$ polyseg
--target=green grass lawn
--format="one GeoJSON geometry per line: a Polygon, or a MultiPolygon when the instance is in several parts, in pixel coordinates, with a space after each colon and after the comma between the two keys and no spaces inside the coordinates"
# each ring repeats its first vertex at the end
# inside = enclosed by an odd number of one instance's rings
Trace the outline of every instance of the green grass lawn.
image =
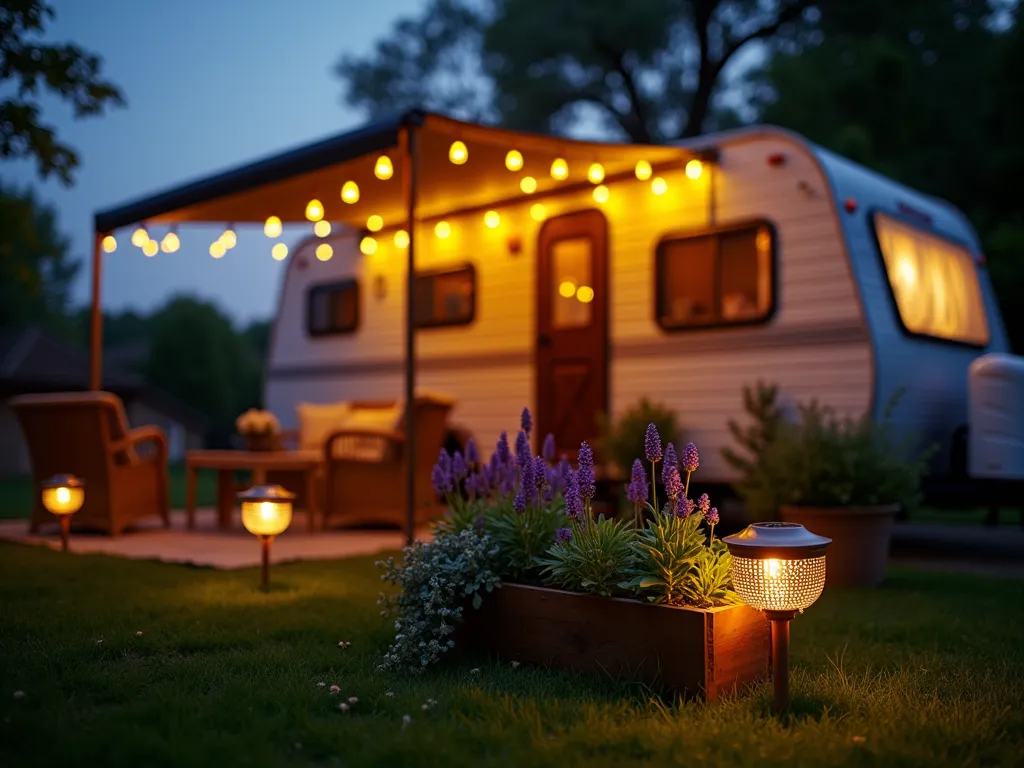
{"type": "Polygon", "coordinates": [[[377,673],[374,666],[392,634],[374,601],[381,582],[371,559],[276,566],[272,592],[259,592],[256,570],[225,572],[88,555],[66,555],[36,547],[0,544],[0,766],[201,766],[205,765],[478,766],[767,765],[1019,765],[1024,751],[1024,661],[1020,631],[1024,623],[1024,581],[995,581],[974,577],[895,570],[880,590],[828,593],[793,624],[792,679],[795,716],[785,723],[768,716],[770,688],[767,683],[717,704],[662,702],[627,682],[461,659],[415,680],[377,673]],[[336,706],[353,695],[359,699],[346,714],[336,706]],[[341,686],[341,696],[329,694],[330,684],[341,686]]]}

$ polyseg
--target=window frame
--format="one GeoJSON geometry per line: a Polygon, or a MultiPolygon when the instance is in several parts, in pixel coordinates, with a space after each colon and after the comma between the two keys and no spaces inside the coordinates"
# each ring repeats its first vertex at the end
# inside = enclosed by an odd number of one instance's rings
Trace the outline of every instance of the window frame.
{"type": "Polygon", "coordinates": [[[778,306],[778,252],[777,229],[773,221],[764,216],[696,229],[674,232],[663,235],[656,244],[654,251],[653,285],[654,289],[652,305],[655,324],[665,333],[684,333],[711,330],[748,327],[767,324],[774,319],[778,306]],[[755,230],[766,227],[770,235],[769,264],[770,296],[767,310],[762,317],[739,320],[717,320],[709,323],[674,325],[665,325],[661,308],[661,287],[666,259],[666,249],[668,245],[690,240],[711,237],[715,239],[715,259],[716,299],[720,315],[721,289],[721,235],[750,230],[755,230]]]}
{"type": "Polygon", "coordinates": [[[988,312],[987,299],[980,273],[982,265],[977,262],[974,249],[965,241],[941,232],[932,225],[925,225],[922,220],[879,207],[875,207],[869,210],[866,221],[878,264],[897,326],[904,337],[930,343],[978,350],[987,348],[992,344],[993,336],[991,319],[988,312]],[[988,339],[983,345],[972,341],[946,338],[925,332],[913,331],[907,327],[902,316],[881,245],[876,220],[879,215],[885,216],[907,227],[962,249],[967,253],[973,266],[982,303],[981,311],[984,317],[988,339]]]}
{"type": "Polygon", "coordinates": [[[455,321],[443,320],[437,320],[422,323],[414,322],[415,331],[444,328],[454,328],[472,325],[476,321],[478,288],[476,266],[471,262],[466,262],[458,265],[441,267],[422,271],[415,271],[414,280],[433,278],[462,273],[469,273],[471,289],[470,310],[467,318],[455,321]]]}
{"type": "Polygon", "coordinates": [[[362,314],[362,301],[360,281],[355,277],[314,284],[307,287],[305,294],[306,304],[306,333],[309,338],[319,338],[351,335],[357,332],[361,326],[362,314]],[[313,329],[313,305],[312,298],[317,292],[329,293],[350,289],[354,292],[355,310],[355,324],[350,328],[334,329],[319,331],[313,329]]]}

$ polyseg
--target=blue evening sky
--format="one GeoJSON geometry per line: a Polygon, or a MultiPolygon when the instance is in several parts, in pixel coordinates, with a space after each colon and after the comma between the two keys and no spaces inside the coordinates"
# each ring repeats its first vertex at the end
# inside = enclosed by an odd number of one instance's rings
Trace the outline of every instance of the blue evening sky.
{"type": "MultiPolygon", "coordinates": [[[[399,16],[418,12],[425,0],[51,0],[58,15],[45,34],[48,41],[72,41],[103,56],[106,75],[124,90],[129,107],[78,123],[58,101],[46,99],[44,119],[58,128],[60,138],[78,150],[83,161],[74,187],[66,189],[54,181],[40,183],[30,163],[5,163],[0,170],[5,181],[34,185],[41,197],[58,209],[61,229],[73,239],[73,253],[84,260],[74,297],[79,304],[89,301],[88,270],[94,212],[229,167],[348,129],[362,123],[362,116],[343,104],[341,82],[331,71],[342,52],[365,53],[399,16]]],[[[272,260],[263,233],[240,237],[239,245],[220,261],[211,260],[206,249],[218,231],[193,227],[183,232],[180,252],[148,258],[122,238],[117,251],[106,258],[102,300],[106,308],[150,310],[177,292],[215,300],[241,322],[272,314],[284,265],[272,260]]]]}

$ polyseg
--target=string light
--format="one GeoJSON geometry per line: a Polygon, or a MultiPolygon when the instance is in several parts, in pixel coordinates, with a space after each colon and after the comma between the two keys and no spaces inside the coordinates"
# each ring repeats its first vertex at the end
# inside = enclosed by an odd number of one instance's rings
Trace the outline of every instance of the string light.
{"type": "Polygon", "coordinates": [[[103,238],[102,243],[102,247],[105,253],[111,253],[115,251],[117,247],[117,241],[115,237],[111,235],[108,235],[103,238]]]}
{"type": "Polygon", "coordinates": [[[145,227],[140,226],[132,233],[131,240],[132,244],[142,249],[149,240],[149,236],[145,227]]]}
{"type": "Polygon", "coordinates": [[[328,236],[331,232],[331,224],[326,220],[322,219],[314,224],[314,232],[316,236],[323,238],[328,236]]]}
{"type": "Polygon", "coordinates": [[[645,181],[651,177],[652,173],[652,168],[649,162],[645,160],[641,160],[636,163],[635,170],[635,175],[638,180],[645,181]]]}
{"type": "Polygon", "coordinates": [[[461,141],[456,140],[451,144],[449,152],[449,158],[452,163],[458,165],[464,164],[468,158],[468,150],[465,144],[461,141]]]}
{"type": "Polygon", "coordinates": [[[590,303],[594,298],[594,290],[592,287],[583,285],[579,287],[576,292],[576,297],[582,304],[590,303]]]}
{"type": "Polygon", "coordinates": [[[546,218],[547,214],[545,206],[541,203],[537,203],[530,207],[530,216],[536,221],[542,221],[546,218]]]}
{"type": "Polygon", "coordinates": [[[283,261],[288,255],[288,248],[286,244],[278,242],[272,247],[271,252],[272,258],[277,261],[283,261]]]}
{"type": "Polygon", "coordinates": [[[590,165],[588,169],[588,180],[594,184],[599,184],[605,179],[605,171],[603,167],[600,163],[595,162],[590,165]]]}
{"type": "Polygon", "coordinates": [[[360,195],[359,186],[353,181],[346,181],[343,185],[341,191],[341,198],[345,203],[352,204],[358,202],[360,195]]]}
{"type": "Polygon", "coordinates": [[[523,193],[531,194],[537,190],[537,181],[531,176],[524,176],[520,182],[520,188],[523,193]]]}
{"type": "Polygon", "coordinates": [[[179,250],[180,245],[180,241],[178,236],[173,229],[166,234],[161,243],[161,250],[166,253],[173,253],[179,250]]]}
{"type": "Polygon", "coordinates": [[[397,248],[403,249],[407,248],[409,244],[409,234],[404,230],[399,230],[394,233],[393,242],[397,248]]]}
{"type": "Polygon", "coordinates": [[[224,246],[226,250],[230,250],[237,245],[237,236],[233,228],[233,225],[229,224],[225,230],[220,236],[219,240],[224,246]]]}
{"type": "Polygon", "coordinates": [[[609,197],[609,188],[602,184],[595,187],[592,194],[595,201],[599,203],[603,203],[607,201],[609,197]]]}
{"type": "Polygon", "coordinates": [[[438,238],[443,239],[447,238],[451,233],[451,227],[447,221],[441,220],[435,226],[435,234],[438,238]]]}
{"type": "Polygon", "coordinates": [[[282,221],[276,216],[271,216],[266,219],[264,226],[264,232],[267,237],[274,238],[279,237],[282,233],[282,221]]]}
{"type": "Polygon", "coordinates": [[[576,285],[570,280],[565,280],[559,284],[559,295],[565,298],[572,298],[576,292],[576,285]]]}
{"type": "Polygon", "coordinates": [[[379,232],[383,227],[383,220],[381,216],[375,214],[368,217],[366,227],[370,232],[379,232]]]}
{"type": "Polygon", "coordinates": [[[567,178],[568,174],[568,168],[567,161],[562,158],[556,158],[552,163],[550,170],[551,177],[557,180],[563,180],[567,178]]]}
{"type": "Polygon", "coordinates": [[[222,258],[225,254],[226,250],[221,242],[219,240],[212,243],[209,248],[209,253],[213,258],[218,259],[222,258]]]}
{"type": "Polygon", "coordinates": [[[655,177],[651,183],[652,192],[656,195],[661,195],[665,193],[667,189],[667,182],[661,177],[655,177]]]}
{"type": "Polygon", "coordinates": [[[703,165],[701,161],[694,159],[688,162],[685,167],[685,172],[688,178],[695,180],[701,176],[703,169],[703,165]]]}
{"type": "Polygon", "coordinates": [[[333,254],[333,249],[331,245],[327,243],[320,243],[315,250],[316,258],[322,262],[325,262],[332,258],[333,254]]]}
{"type": "Polygon", "coordinates": [[[381,155],[376,162],[374,171],[375,175],[378,179],[385,180],[390,179],[393,174],[393,166],[390,158],[386,155],[381,155]]]}
{"type": "Polygon", "coordinates": [[[493,229],[499,226],[500,222],[500,214],[494,210],[490,210],[485,213],[484,218],[485,225],[489,228],[493,229]]]}
{"type": "Polygon", "coordinates": [[[158,245],[155,240],[150,240],[146,241],[142,248],[143,252],[147,257],[155,256],[159,249],[158,245]]]}
{"type": "Polygon", "coordinates": [[[522,169],[524,163],[522,154],[516,150],[511,150],[506,154],[505,163],[507,169],[514,172],[522,169]]]}
{"type": "Polygon", "coordinates": [[[324,215],[324,209],[322,203],[317,199],[311,199],[306,207],[305,216],[309,221],[314,222],[321,220],[324,215]]]}
{"type": "Polygon", "coordinates": [[[375,238],[366,235],[360,242],[360,251],[365,255],[371,255],[377,251],[377,242],[375,238]]]}

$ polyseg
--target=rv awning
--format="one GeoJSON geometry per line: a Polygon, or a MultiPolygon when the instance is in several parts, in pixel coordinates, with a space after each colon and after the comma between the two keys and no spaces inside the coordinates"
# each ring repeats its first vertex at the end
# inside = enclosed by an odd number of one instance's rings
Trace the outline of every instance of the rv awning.
{"type": "Polygon", "coordinates": [[[584,142],[475,125],[420,111],[412,111],[318,142],[96,213],[95,229],[103,234],[138,224],[165,224],[194,222],[261,223],[275,215],[285,223],[303,222],[308,201],[321,200],[326,220],[362,229],[369,215],[380,215],[387,226],[405,221],[406,214],[402,191],[402,160],[397,150],[403,125],[418,125],[417,218],[428,220],[448,213],[497,204],[523,195],[519,184],[523,176],[532,176],[538,184],[534,195],[540,198],[575,184],[588,184],[587,171],[594,162],[602,165],[608,181],[631,174],[640,160],[650,163],[656,172],[662,167],[677,167],[698,156],[681,147],[584,142]],[[387,154],[393,163],[394,175],[383,181],[373,173],[380,154],[387,154]],[[461,141],[467,149],[467,161],[457,166],[448,157],[454,141],[461,141]],[[342,202],[341,188],[350,180],[360,189],[357,203],[342,202]],[[552,179],[551,165],[558,157],[566,160],[569,174],[563,179],[552,179]],[[523,156],[522,168],[513,172],[506,167],[506,154],[515,149],[523,156]]]}

